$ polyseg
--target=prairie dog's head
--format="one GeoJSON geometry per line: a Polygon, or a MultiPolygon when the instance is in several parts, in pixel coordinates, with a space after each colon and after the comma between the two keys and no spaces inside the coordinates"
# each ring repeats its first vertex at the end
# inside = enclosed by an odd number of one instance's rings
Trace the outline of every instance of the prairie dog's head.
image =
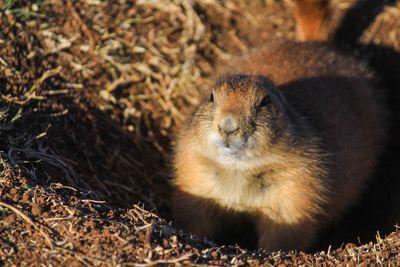
{"type": "Polygon", "coordinates": [[[208,149],[205,149],[207,155],[216,152],[218,160],[223,164],[246,167],[247,162],[251,168],[255,162],[265,155],[277,139],[287,130],[288,120],[286,113],[285,102],[283,98],[275,88],[271,81],[264,77],[252,75],[228,75],[217,81],[213,87],[207,102],[203,102],[202,107],[202,113],[207,112],[209,116],[202,116],[201,126],[206,128],[199,131],[207,130],[206,136],[208,149]]]}

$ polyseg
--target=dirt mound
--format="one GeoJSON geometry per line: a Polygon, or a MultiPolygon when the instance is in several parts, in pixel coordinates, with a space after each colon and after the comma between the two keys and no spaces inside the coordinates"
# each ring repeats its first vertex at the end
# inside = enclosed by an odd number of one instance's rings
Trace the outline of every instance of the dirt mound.
{"type": "MultiPolygon", "coordinates": [[[[250,251],[237,247],[220,247],[209,241],[177,230],[168,223],[170,219],[169,200],[171,172],[170,163],[172,136],[191,107],[197,102],[212,80],[214,66],[249,47],[276,38],[294,38],[294,26],[290,11],[293,4],[289,1],[218,1],[214,0],[150,1],[69,1],[0,1],[0,124],[0,262],[6,265],[107,265],[141,266],[165,264],[255,265],[266,264],[306,265],[319,264],[399,264],[400,235],[396,233],[362,246],[351,244],[339,248],[313,254],[290,252],[265,253],[261,250],[250,251]]],[[[400,17],[399,8],[388,8],[364,36],[363,41],[383,43],[400,50],[400,31],[395,19],[400,17]]],[[[338,8],[345,8],[348,1],[339,1],[338,8]]]]}

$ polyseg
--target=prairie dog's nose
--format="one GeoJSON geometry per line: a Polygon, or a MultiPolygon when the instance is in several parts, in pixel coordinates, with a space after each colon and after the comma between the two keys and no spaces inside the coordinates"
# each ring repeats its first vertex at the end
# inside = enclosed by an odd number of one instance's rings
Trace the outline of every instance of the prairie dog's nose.
{"type": "Polygon", "coordinates": [[[218,129],[221,134],[224,134],[229,135],[234,133],[238,131],[239,129],[239,124],[238,120],[231,116],[226,116],[228,117],[223,118],[218,125],[218,129]]]}

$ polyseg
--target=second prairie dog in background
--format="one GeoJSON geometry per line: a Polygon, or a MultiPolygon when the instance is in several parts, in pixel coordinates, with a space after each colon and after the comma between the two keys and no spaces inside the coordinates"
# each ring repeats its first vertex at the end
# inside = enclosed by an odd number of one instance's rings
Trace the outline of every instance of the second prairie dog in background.
{"type": "Polygon", "coordinates": [[[296,4],[295,13],[297,25],[297,39],[300,41],[320,41],[328,39],[329,31],[329,27],[332,21],[331,17],[332,15],[330,4],[330,0],[295,0],[296,4]]]}
{"type": "Polygon", "coordinates": [[[219,79],[211,89],[210,96],[201,103],[190,117],[178,136],[174,163],[176,174],[173,206],[174,218],[177,225],[190,232],[213,239],[218,238],[237,213],[244,214],[256,227],[258,246],[269,250],[306,249],[311,246],[324,226],[337,219],[356,202],[376,164],[384,139],[384,111],[371,74],[353,58],[344,56],[324,44],[280,42],[260,48],[233,63],[228,74],[219,79]]]}

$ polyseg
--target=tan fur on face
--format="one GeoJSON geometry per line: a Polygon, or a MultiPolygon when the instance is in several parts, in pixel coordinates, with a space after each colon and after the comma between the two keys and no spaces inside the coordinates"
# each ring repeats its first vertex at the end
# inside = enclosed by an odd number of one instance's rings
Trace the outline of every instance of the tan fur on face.
{"type": "Polygon", "coordinates": [[[216,108],[215,111],[212,124],[212,131],[226,142],[233,141],[238,141],[250,135],[254,130],[254,126],[252,125],[254,122],[253,118],[255,113],[254,104],[261,101],[260,97],[262,97],[255,87],[248,87],[242,83],[233,81],[229,81],[235,83],[233,84],[222,83],[214,87],[213,91],[213,95],[216,108]],[[221,123],[225,118],[230,118],[238,124],[239,129],[228,137],[223,135],[219,129],[221,123]],[[230,90],[233,85],[235,87],[235,91],[230,90]]]}

